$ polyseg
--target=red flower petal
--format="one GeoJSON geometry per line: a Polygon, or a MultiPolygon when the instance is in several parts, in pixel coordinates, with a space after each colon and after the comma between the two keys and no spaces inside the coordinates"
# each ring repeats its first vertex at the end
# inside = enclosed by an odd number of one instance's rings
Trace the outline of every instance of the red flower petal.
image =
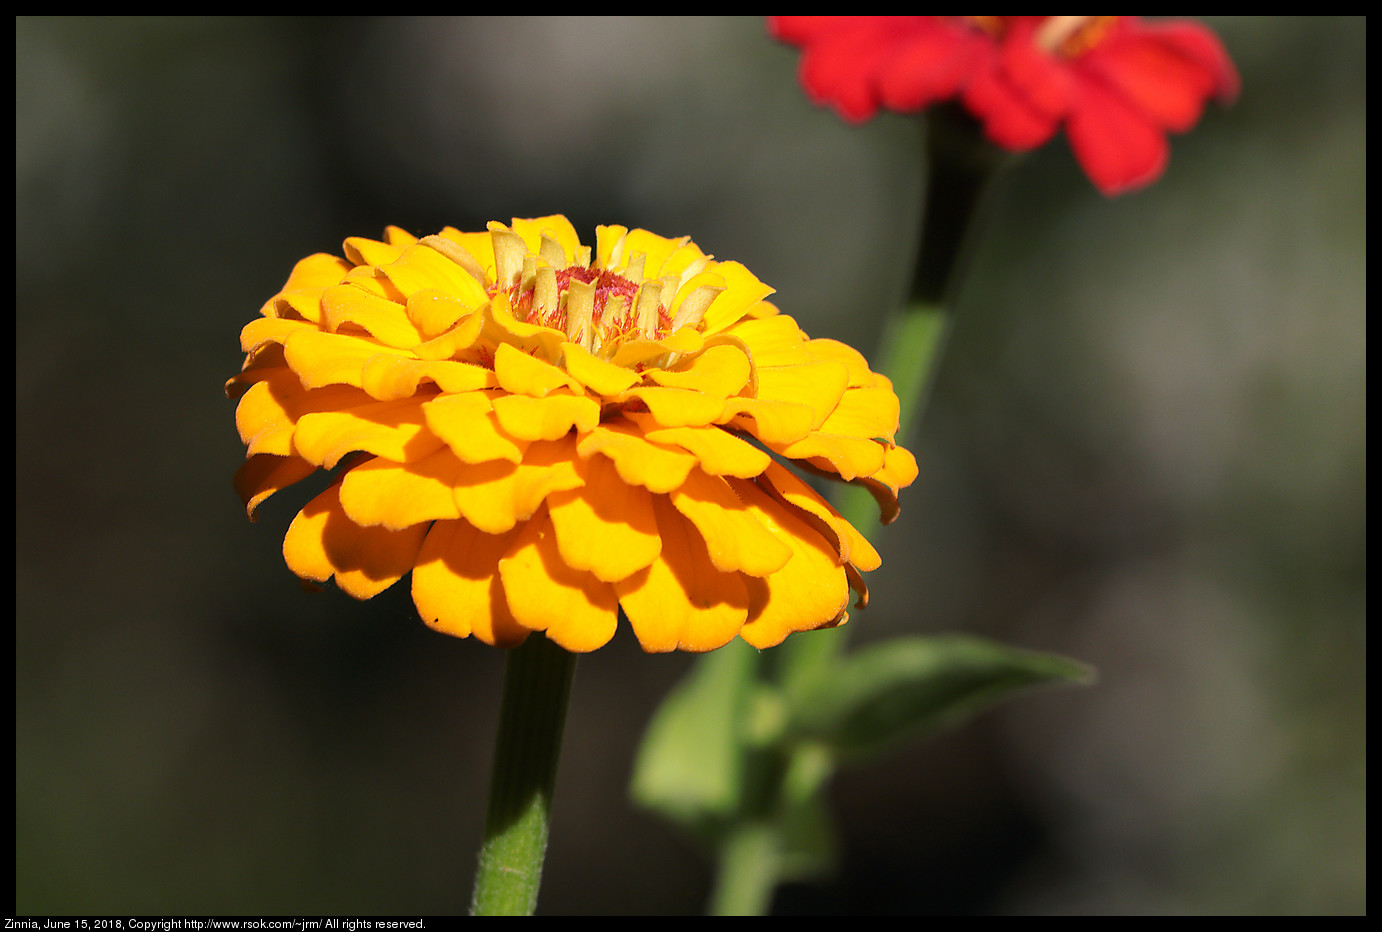
{"type": "Polygon", "coordinates": [[[958,28],[934,19],[933,28],[915,29],[897,52],[879,71],[877,85],[882,102],[891,109],[904,112],[917,111],[933,103],[944,101],[958,94],[972,75],[986,70],[996,51],[994,44],[988,37],[965,28],[958,28]]]}
{"type": "Polygon", "coordinates": [[[1150,183],[1162,173],[1168,160],[1169,148],[1164,134],[1148,115],[1128,103],[1125,99],[1094,82],[1088,82],[1080,87],[1079,97],[1066,125],[1069,140],[1077,159],[1096,186],[1106,195],[1118,194],[1150,183]]]}

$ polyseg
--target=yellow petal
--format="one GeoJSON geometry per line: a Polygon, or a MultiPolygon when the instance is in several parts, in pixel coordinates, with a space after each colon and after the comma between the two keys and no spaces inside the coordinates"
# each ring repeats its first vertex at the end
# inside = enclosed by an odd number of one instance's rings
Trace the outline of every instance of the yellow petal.
{"type": "Polygon", "coordinates": [[[350,237],[345,240],[343,248],[347,258],[357,266],[378,266],[394,261],[405,247],[362,237],[350,237]]]}
{"type": "Polygon", "coordinates": [[[594,266],[605,269],[623,268],[627,263],[624,254],[624,244],[629,229],[619,225],[602,225],[596,227],[596,243],[594,259],[594,266]]]}
{"type": "Polygon", "coordinates": [[[400,351],[387,348],[371,338],[339,333],[327,333],[313,329],[293,335],[284,346],[285,361],[298,376],[304,388],[312,389],[332,384],[341,384],[362,387],[364,367],[369,360],[385,351],[392,355],[400,351]]]}
{"type": "Polygon", "coordinates": [[[442,360],[454,358],[462,358],[466,361],[475,362],[482,358],[482,354],[477,352],[477,346],[487,319],[487,312],[481,311],[460,319],[450,329],[415,347],[414,351],[419,358],[442,360]]]}
{"type": "Polygon", "coordinates": [[[342,508],[352,522],[363,527],[382,526],[396,531],[426,521],[460,518],[460,512],[455,503],[452,488],[463,466],[447,448],[442,449],[412,464],[402,464],[375,457],[351,468],[341,480],[339,496],[342,508]]]}
{"type": "Polygon", "coordinates": [[[726,424],[745,431],[766,443],[775,444],[789,443],[801,439],[810,433],[815,414],[811,407],[793,402],[756,399],[736,396],[725,401],[723,410],[715,423],[726,424]]]}
{"type": "Polygon", "coordinates": [[[776,290],[762,283],[739,262],[718,262],[714,269],[726,280],[726,290],[717,296],[705,312],[703,332],[708,334],[722,331],[740,320],[753,307],[776,290]]]}
{"type": "Polygon", "coordinates": [[[389,354],[377,354],[366,362],[360,377],[361,387],[372,397],[384,401],[410,397],[417,393],[419,383],[424,379],[433,382],[445,393],[460,393],[495,387],[497,382],[494,372],[480,366],[451,360],[416,360],[389,354]]]}
{"type": "MultiPolygon", "coordinates": [[[[464,301],[453,295],[432,290],[423,290],[410,295],[407,300],[406,309],[407,316],[425,339],[430,340],[446,332],[462,319],[481,312],[488,302],[487,296],[477,304],[464,301]]],[[[478,336],[479,325],[477,321],[476,332],[478,336]]]]}
{"type": "Polygon", "coordinates": [[[340,282],[350,269],[352,264],[342,259],[325,253],[318,253],[297,262],[287,281],[277,295],[269,300],[261,309],[260,314],[267,317],[285,316],[284,311],[288,306],[305,312],[302,317],[315,322],[320,319],[320,312],[317,307],[323,289],[340,282]]]}
{"type": "Polygon", "coordinates": [[[380,271],[405,299],[419,293],[435,291],[451,295],[473,309],[489,303],[484,285],[459,265],[433,248],[419,244],[403,249],[395,261],[380,266],[380,271]]]}
{"type": "Polygon", "coordinates": [[[580,438],[577,449],[580,456],[587,459],[598,452],[611,459],[624,483],[642,486],[655,493],[666,493],[680,486],[696,463],[694,456],[680,449],[652,442],[644,438],[636,428],[626,422],[616,420],[601,424],[580,438]]]}
{"type": "Polygon", "coordinates": [[[511,393],[542,397],[558,387],[567,386],[579,392],[581,387],[559,367],[529,355],[507,343],[498,345],[495,354],[494,368],[500,387],[511,393]]]}
{"type": "Polygon", "coordinates": [[[809,341],[806,345],[806,352],[817,361],[833,360],[845,365],[849,375],[848,386],[852,388],[857,387],[872,387],[879,376],[870,370],[866,359],[859,351],[841,342],[825,338],[817,338],[809,341]]]}
{"type": "Polygon", "coordinates": [[[865,537],[861,534],[812,488],[784,466],[773,461],[758,481],[761,486],[784,502],[798,509],[798,516],[819,530],[829,542],[833,538],[839,564],[851,564],[864,571],[871,571],[881,566],[881,558],[865,537]]]}
{"type": "Polygon", "coordinates": [[[388,244],[396,246],[407,246],[417,242],[417,237],[405,230],[395,225],[389,225],[385,227],[385,240],[388,244]]]}
{"type": "Polygon", "coordinates": [[[627,484],[620,477],[612,461],[602,456],[596,456],[583,463],[585,485],[579,489],[554,492],[547,500],[549,514],[557,535],[558,546],[565,563],[573,568],[590,572],[598,579],[608,582],[620,580],[648,565],[660,552],[661,544],[653,511],[651,494],[643,487],[627,484]]]}
{"type": "Polygon", "coordinates": [[[552,215],[544,217],[527,219],[514,218],[510,228],[522,237],[530,252],[536,254],[540,251],[543,234],[549,234],[563,249],[567,258],[567,264],[571,264],[580,245],[579,236],[570,222],[564,215],[552,215]]]}
{"type": "Polygon", "coordinates": [[[630,389],[617,399],[623,401],[633,398],[643,402],[659,424],[666,427],[695,426],[704,426],[715,422],[725,410],[725,399],[685,389],[641,386],[630,389]]]}
{"type": "Polygon", "coordinates": [[[685,389],[723,398],[736,394],[747,384],[750,374],[749,358],[737,347],[725,344],[708,347],[695,356],[684,360],[672,369],[647,371],[647,376],[660,386],[685,389]]]}
{"type": "Polygon", "coordinates": [[[698,468],[691,470],[685,483],[670,494],[671,503],[695,525],[704,540],[711,561],[716,568],[724,572],[740,571],[753,576],[765,576],[780,569],[790,557],[791,551],[757,520],[722,477],[709,475],[698,468]]]}
{"type": "Polygon", "coordinates": [[[868,388],[853,388],[844,392],[835,409],[819,427],[822,433],[862,438],[884,438],[890,441],[894,438],[899,425],[899,399],[890,389],[868,388]]]}
{"type": "Polygon", "coordinates": [[[767,318],[742,320],[726,331],[739,337],[751,348],[754,364],[758,367],[799,364],[812,358],[805,353],[806,339],[795,320],[787,315],[776,315],[767,318]]]}
{"type": "Polygon", "coordinates": [[[582,394],[576,394],[562,386],[544,397],[537,398],[524,395],[499,395],[492,400],[494,412],[502,429],[519,440],[556,440],[574,428],[580,433],[586,433],[599,423],[601,411],[600,403],[582,394]]]}
{"type": "Polygon", "coordinates": [[[266,369],[243,395],[236,410],[236,423],[242,440],[247,446],[249,455],[264,453],[285,456],[296,454],[293,444],[293,432],[299,418],[307,413],[349,407],[368,402],[368,397],[358,389],[347,386],[332,386],[305,392],[296,375],[286,368],[266,369]]]}
{"type": "Polygon", "coordinates": [[[437,235],[453,242],[473,258],[476,266],[484,273],[482,277],[483,283],[487,285],[494,284],[496,264],[490,232],[464,233],[452,227],[446,227],[437,235]]]}
{"type": "Polygon", "coordinates": [[[417,398],[389,402],[372,401],[343,410],[324,411],[306,414],[299,418],[293,436],[294,451],[309,461],[331,468],[346,454],[353,451],[364,451],[398,462],[414,462],[434,452],[444,443],[426,428],[422,406],[417,398]]]}
{"type": "Polygon", "coordinates": [[[588,573],[571,568],[562,560],[551,523],[545,512],[522,525],[509,549],[498,565],[507,604],[517,622],[530,630],[545,631],[548,637],[568,651],[585,652],[602,647],[613,636],[617,622],[617,599],[611,584],[600,581],[588,573]]]}
{"type": "Polygon", "coordinates": [[[767,453],[718,426],[662,428],[645,415],[625,415],[645,426],[645,435],[649,441],[667,444],[676,444],[696,456],[701,469],[712,475],[730,475],[747,478],[756,476],[766,468],[771,459],[767,453]]]}
{"type": "Polygon", "coordinates": [[[390,346],[406,348],[417,345],[424,339],[408,317],[404,306],[374,294],[353,283],[332,286],[324,291],[322,296],[323,322],[327,329],[334,332],[347,325],[360,328],[381,342],[390,346]]]}
{"type": "Polygon", "coordinates": [[[515,464],[521,461],[527,444],[517,440],[499,427],[498,419],[493,415],[490,395],[484,391],[436,397],[423,405],[423,412],[428,428],[445,443],[465,463],[475,464],[496,460],[505,460],[515,464]]]}
{"type": "Polygon", "coordinates": [[[491,535],[480,532],[464,521],[438,521],[432,526],[418,554],[412,577],[412,595],[420,616],[431,628],[458,637],[475,636],[489,645],[508,648],[521,644],[530,631],[514,620],[504,596],[498,573],[498,562],[512,543],[514,534],[491,535]]]}
{"type": "Polygon", "coordinates": [[[689,242],[688,236],[675,239],[666,238],[642,229],[634,229],[626,233],[623,239],[623,257],[622,262],[626,264],[639,254],[645,255],[645,275],[649,278],[659,278],[664,274],[663,267],[671,255],[689,242]]]}
{"type": "Polygon", "coordinates": [[[802,439],[786,445],[770,445],[776,451],[789,458],[806,461],[825,472],[835,472],[845,481],[872,474],[881,469],[885,461],[886,444],[873,440],[819,433],[813,433],[802,439]]]}
{"type": "Polygon", "coordinates": [[[918,472],[913,454],[901,447],[891,447],[886,451],[884,466],[870,476],[862,476],[855,479],[854,483],[865,487],[874,497],[880,508],[880,522],[885,525],[892,523],[899,514],[898,498],[897,493],[899,488],[911,484],[918,472]]]}
{"type": "Polygon", "coordinates": [[[749,617],[740,633],[744,640],[760,649],[777,645],[790,633],[835,625],[841,618],[849,602],[849,587],[845,571],[838,565],[836,552],[832,544],[785,505],[749,480],[731,479],[730,484],[752,515],[793,551],[791,557],[781,569],[763,578],[746,577],[745,582],[751,598],[749,617]]]}
{"type": "Polygon", "coordinates": [[[261,454],[251,456],[236,470],[233,486],[245,504],[249,520],[256,521],[256,511],[260,504],[273,494],[305,478],[317,469],[314,465],[298,457],[261,454]]]}
{"type": "Polygon", "coordinates": [[[391,586],[411,569],[427,531],[426,523],[397,531],[380,527],[362,528],[350,521],[341,508],[338,496],[339,484],[333,484],[304,507],[291,524],[285,536],[283,550],[288,567],[301,578],[323,582],[334,575],[338,588],[357,599],[368,599],[391,586]]]}
{"type": "Polygon", "coordinates": [[[290,319],[272,318],[258,318],[242,328],[240,339],[242,351],[249,353],[269,342],[283,344],[292,336],[297,334],[317,331],[317,326],[311,322],[290,319]]]}
{"type": "Polygon", "coordinates": [[[737,634],[747,617],[748,592],[742,575],[720,571],[711,563],[700,536],[663,496],[654,496],[654,509],[663,546],[657,558],[646,568],[613,585],[642,649],[650,653],[676,650],[703,651],[720,648],[737,634]]]}
{"type": "Polygon", "coordinates": [[[453,493],[462,515],[479,529],[488,533],[502,533],[512,528],[516,523],[530,519],[550,493],[580,487],[583,481],[574,463],[576,455],[574,436],[555,441],[538,441],[528,446],[520,464],[497,461],[471,466],[459,473],[453,486],[453,493]]]}
{"type": "Polygon", "coordinates": [[[596,357],[579,344],[567,342],[563,344],[563,366],[572,378],[597,394],[608,397],[616,395],[631,387],[640,380],[639,373],[596,357]]]}
{"type": "Polygon", "coordinates": [[[790,366],[757,366],[758,398],[765,401],[782,401],[808,405],[813,413],[811,429],[818,429],[842,400],[848,381],[848,370],[843,363],[832,361],[790,366]]]}

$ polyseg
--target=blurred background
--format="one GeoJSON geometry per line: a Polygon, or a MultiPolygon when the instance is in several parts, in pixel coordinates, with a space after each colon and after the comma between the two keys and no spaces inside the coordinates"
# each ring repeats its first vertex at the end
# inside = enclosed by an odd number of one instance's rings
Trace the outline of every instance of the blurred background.
{"type": "MultiPolygon", "coordinates": [[[[244,453],[221,385],[240,365],[238,334],[299,258],[395,223],[415,233],[562,212],[590,242],[599,222],[692,236],[708,253],[745,262],[812,336],[837,337],[874,356],[882,312],[903,294],[922,197],[918,122],[891,114],[854,128],[809,104],[796,83],[797,52],[768,40],[762,19],[109,19],[20,17],[16,22],[17,369],[16,908],[19,914],[443,914],[466,910],[489,776],[502,653],[430,632],[417,620],[405,583],[369,602],[303,591],[281,562],[280,538],[304,496],[278,495],[250,525],[229,483],[244,453]]],[[[1147,191],[1109,201],[1094,191],[1061,139],[1027,157],[999,190],[915,450],[922,469],[898,523],[883,531],[869,610],[851,615],[854,641],[955,630],[1079,658],[1101,671],[1096,687],[1026,693],[956,732],[840,775],[833,788],[843,853],[836,876],[779,890],[776,912],[807,914],[1365,913],[1365,20],[1255,17],[1211,20],[1243,74],[1243,97],[1173,142],[1169,171],[1147,191]]],[[[710,866],[684,837],[626,800],[631,761],[649,715],[692,663],[687,655],[644,656],[627,630],[578,666],[540,913],[679,914],[703,909],[710,866]]]]}

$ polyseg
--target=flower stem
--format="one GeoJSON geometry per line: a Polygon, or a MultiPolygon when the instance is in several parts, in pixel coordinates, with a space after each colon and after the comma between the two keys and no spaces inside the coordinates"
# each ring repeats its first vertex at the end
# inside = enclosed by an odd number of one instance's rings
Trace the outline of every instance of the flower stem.
{"type": "Polygon", "coordinates": [[[535,908],[549,832],[550,809],[576,657],[538,633],[508,652],[489,802],[471,908],[472,915],[532,915],[535,908]]]}
{"type": "Polygon", "coordinates": [[[779,876],[780,828],[768,821],[746,821],[735,825],[720,848],[716,865],[717,875],[707,913],[716,916],[767,916],[779,876]]]}

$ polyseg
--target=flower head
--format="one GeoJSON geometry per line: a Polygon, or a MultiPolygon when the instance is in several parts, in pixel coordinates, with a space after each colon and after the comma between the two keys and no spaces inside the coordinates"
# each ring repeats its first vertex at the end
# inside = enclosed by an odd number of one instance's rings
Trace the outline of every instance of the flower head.
{"type": "Polygon", "coordinates": [[[413,599],[424,622],[445,633],[512,647],[537,630],[572,652],[593,650],[610,640],[621,608],[645,651],[712,650],[738,635],[758,648],[775,645],[791,633],[845,622],[850,587],[867,599],[861,575],[881,562],[868,541],[783,462],[869,487],[891,521],[898,491],[917,476],[913,456],[893,443],[900,406],[890,384],[844,343],[805,337],[795,322],[764,300],[772,291],[739,263],[716,261],[691,242],[618,226],[597,227],[595,246],[582,245],[567,218],[553,216],[417,238],[391,226],[384,240],[347,239],[343,259],[321,253],[302,260],[241,336],[245,367],[227,383],[247,457],[235,480],[250,517],[268,496],[320,469],[340,469],[329,486],[299,512],[283,540],[286,563],[295,574],[369,599],[410,573],[413,599]]]}
{"type": "Polygon", "coordinates": [[[856,122],[870,118],[882,107],[909,113],[956,97],[982,125],[990,139],[1009,150],[1026,150],[1047,142],[1063,124],[1072,147],[1085,172],[1106,195],[1147,185],[1161,174],[1169,157],[1165,133],[1187,131],[1198,121],[1207,98],[1231,101],[1239,89],[1237,72],[1218,39],[1204,26],[1188,22],[1147,22],[1133,16],[780,16],[769,18],[774,37],[803,48],[799,77],[814,102],[832,105],[845,119],[856,122]]]}

